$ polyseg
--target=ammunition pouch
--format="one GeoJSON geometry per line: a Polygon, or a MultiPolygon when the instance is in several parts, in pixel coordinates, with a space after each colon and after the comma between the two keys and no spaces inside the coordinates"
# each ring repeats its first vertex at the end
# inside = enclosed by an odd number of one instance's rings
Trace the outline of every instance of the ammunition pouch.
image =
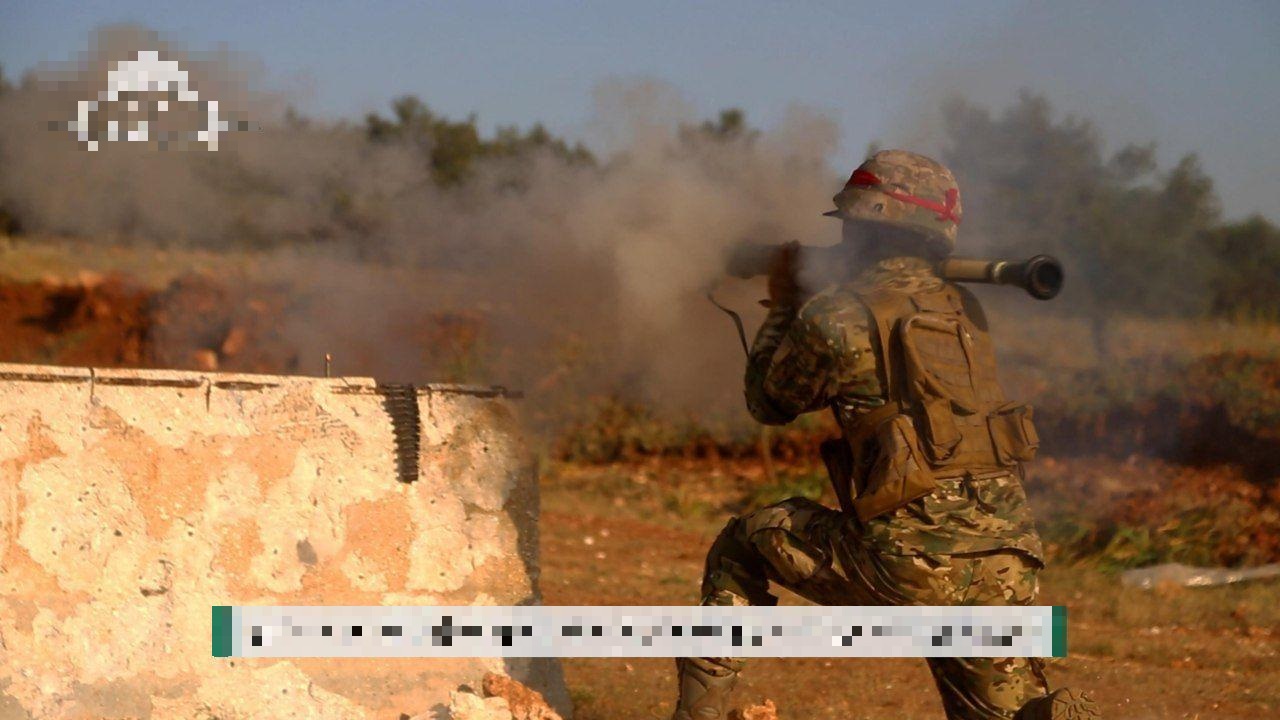
{"type": "Polygon", "coordinates": [[[878,291],[861,295],[874,320],[882,356],[882,380],[887,393],[887,405],[860,417],[848,440],[856,456],[867,446],[875,454],[869,462],[854,461],[858,493],[850,504],[862,521],[887,513],[934,491],[936,475],[1006,469],[1034,458],[1039,443],[1029,405],[1007,402],[995,378],[995,359],[989,334],[968,316],[973,301],[952,285],[940,289],[913,293],[878,291]]]}
{"type": "Polygon", "coordinates": [[[1039,446],[1039,438],[1032,421],[1033,409],[1030,405],[1009,403],[992,412],[987,419],[988,426],[997,461],[1003,466],[1013,466],[1021,462],[1028,462],[1034,459],[1039,446]]]}
{"type": "Polygon", "coordinates": [[[914,424],[908,415],[896,414],[879,423],[873,432],[878,450],[875,460],[871,465],[864,480],[862,490],[852,503],[856,515],[864,522],[897,509],[916,499],[932,493],[936,486],[935,477],[923,454],[914,424]]]}
{"type": "Polygon", "coordinates": [[[944,464],[955,456],[963,437],[953,411],[950,401],[944,398],[935,396],[927,396],[921,399],[919,414],[922,421],[920,424],[923,446],[933,464],[944,464]]]}

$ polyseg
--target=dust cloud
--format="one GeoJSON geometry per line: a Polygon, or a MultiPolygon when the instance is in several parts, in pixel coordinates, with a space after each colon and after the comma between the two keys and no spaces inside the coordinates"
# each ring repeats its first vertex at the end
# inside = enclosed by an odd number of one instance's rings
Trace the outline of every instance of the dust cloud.
{"type": "Polygon", "coordinates": [[[0,196],[17,208],[32,234],[68,235],[152,247],[197,246],[244,254],[253,280],[287,288],[290,298],[277,332],[298,351],[298,372],[321,373],[324,353],[333,352],[339,372],[422,383],[449,375],[519,387],[546,398],[608,393],[702,414],[710,407],[739,408],[743,357],[731,322],[704,298],[718,282],[720,297],[757,319],[763,286],[721,281],[723,252],[739,240],[833,242],[839,231],[822,215],[841,178],[825,161],[836,150],[838,131],[830,118],[796,107],[778,126],[727,138],[698,132],[689,106],[672,86],[649,80],[610,80],[598,85],[590,126],[605,141],[597,165],[570,164],[548,153],[480,160],[469,183],[445,189],[433,182],[420,141],[370,141],[361,125],[300,119],[288,112],[286,99],[260,88],[261,67],[230,52],[194,56],[139,27],[114,27],[100,31],[87,54],[70,66],[47,67],[0,100],[0,196]],[[192,87],[257,128],[223,136],[219,151],[161,152],[142,143],[103,143],[99,152],[87,153],[68,131],[49,131],[47,122],[74,118],[75,103],[103,86],[106,69],[140,49],[157,49],[189,70],[192,87]],[[442,356],[426,316],[481,326],[475,352],[464,358],[442,356]]]}

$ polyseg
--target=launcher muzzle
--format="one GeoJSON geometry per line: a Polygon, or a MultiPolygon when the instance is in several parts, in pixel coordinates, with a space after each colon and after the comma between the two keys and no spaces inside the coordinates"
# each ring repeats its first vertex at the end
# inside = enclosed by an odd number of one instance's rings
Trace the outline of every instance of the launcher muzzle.
{"type": "MultiPolygon", "coordinates": [[[[1008,285],[1021,288],[1036,299],[1047,300],[1056,296],[1061,290],[1064,280],[1063,265],[1054,257],[1041,254],[1022,261],[949,258],[941,261],[936,268],[940,276],[949,281],[1008,285]]],[[[731,276],[746,279],[767,274],[782,246],[750,243],[743,243],[733,248],[726,261],[726,272],[731,276]]],[[[849,250],[837,245],[826,247],[801,246],[800,267],[830,268],[836,263],[843,263],[849,250]]]]}

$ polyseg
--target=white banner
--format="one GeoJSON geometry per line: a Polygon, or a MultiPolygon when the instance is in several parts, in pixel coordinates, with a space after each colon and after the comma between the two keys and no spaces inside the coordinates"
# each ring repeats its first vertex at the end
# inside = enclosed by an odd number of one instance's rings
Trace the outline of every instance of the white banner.
{"type": "Polygon", "coordinates": [[[1066,611],[1060,606],[760,606],[745,607],[661,606],[217,606],[213,608],[213,656],[223,657],[917,657],[1061,657],[1066,655],[1066,611]]]}

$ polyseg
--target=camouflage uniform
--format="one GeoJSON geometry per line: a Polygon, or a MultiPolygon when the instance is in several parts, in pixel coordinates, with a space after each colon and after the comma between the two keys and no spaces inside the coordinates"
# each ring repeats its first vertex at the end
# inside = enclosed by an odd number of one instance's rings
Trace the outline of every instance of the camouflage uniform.
{"type": "MultiPolygon", "coordinates": [[[[938,479],[934,491],[888,513],[865,520],[800,497],[730,520],[708,553],[702,588],[704,605],[770,605],[778,602],[767,587],[770,580],[815,603],[827,605],[1032,605],[1037,593],[1037,571],[1043,567],[1043,553],[1020,481],[1021,467],[982,472],[959,471],[938,479]]],[[[830,407],[847,438],[857,433],[860,419],[886,405],[885,376],[876,340],[877,323],[861,298],[869,291],[888,289],[908,293],[941,289],[944,284],[928,261],[913,256],[883,259],[854,277],[821,290],[797,308],[784,302],[772,307],[751,348],[746,375],[746,399],[751,414],[763,424],[786,424],[801,414],[830,407]]],[[[1038,660],[1022,658],[929,658],[929,663],[949,719],[1012,718],[1022,706],[1048,692],[1038,660]]],[[[724,717],[728,692],[744,660],[731,658],[687,658],[678,660],[681,696],[675,719],[708,720],[724,717]]],[[[948,204],[958,211],[958,197],[948,204]]]]}

